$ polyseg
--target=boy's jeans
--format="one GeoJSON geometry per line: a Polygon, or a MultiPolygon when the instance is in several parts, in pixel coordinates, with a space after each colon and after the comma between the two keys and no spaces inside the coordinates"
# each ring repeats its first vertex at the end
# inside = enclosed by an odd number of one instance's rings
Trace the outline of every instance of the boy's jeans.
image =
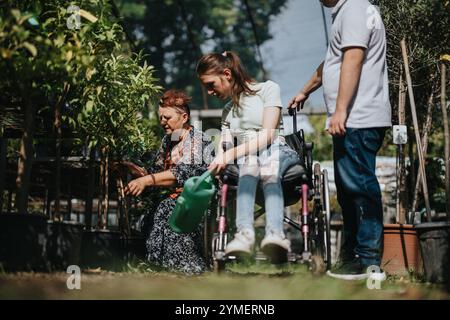
{"type": "Polygon", "coordinates": [[[299,162],[299,158],[296,152],[283,142],[273,143],[268,149],[261,152],[259,156],[255,155],[248,156],[238,159],[240,174],[237,192],[237,203],[236,222],[237,230],[248,229],[254,229],[253,225],[254,219],[254,207],[256,190],[259,180],[261,178],[265,202],[266,218],[266,234],[272,232],[283,236],[284,201],[281,180],[284,172],[291,166],[299,162]]]}
{"type": "Polygon", "coordinates": [[[380,266],[381,260],[383,223],[383,213],[380,187],[375,173],[376,155],[382,144],[386,128],[370,128],[366,129],[346,128],[346,135],[339,137],[333,137],[334,170],[338,201],[342,209],[344,223],[343,244],[341,258],[344,262],[353,259],[357,254],[360,258],[363,266],[375,265],[380,266]]]}

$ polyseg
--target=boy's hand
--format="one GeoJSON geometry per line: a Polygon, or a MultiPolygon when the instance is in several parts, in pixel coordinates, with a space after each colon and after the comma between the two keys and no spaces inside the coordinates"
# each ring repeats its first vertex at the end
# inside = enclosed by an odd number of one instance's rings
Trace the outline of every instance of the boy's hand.
{"type": "Polygon", "coordinates": [[[345,135],[346,131],[345,125],[346,123],[347,117],[347,113],[342,111],[336,111],[332,116],[329,123],[328,132],[333,136],[341,136],[345,135]]]}
{"type": "Polygon", "coordinates": [[[296,96],[292,98],[288,104],[288,108],[298,108],[300,104],[304,102],[308,99],[309,95],[305,93],[302,91],[300,91],[296,96]]]}

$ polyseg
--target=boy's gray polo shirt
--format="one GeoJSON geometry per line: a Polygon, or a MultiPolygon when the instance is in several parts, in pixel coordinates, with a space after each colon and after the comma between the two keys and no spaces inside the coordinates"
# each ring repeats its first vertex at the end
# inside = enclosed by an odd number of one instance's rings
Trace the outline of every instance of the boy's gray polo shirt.
{"type": "Polygon", "coordinates": [[[362,68],[360,80],[355,96],[348,108],[349,115],[345,127],[354,128],[391,127],[391,108],[389,100],[388,78],[386,60],[386,42],[385,29],[378,9],[365,0],[340,0],[333,10],[332,19],[331,38],[326,57],[323,70],[323,87],[325,102],[327,107],[328,117],[326,125],[327,129],[330,118],[335,111],[339,84],[341,66],[343,58],[343,49],[349,47],[365,47],[365,58],[362,68]]]}

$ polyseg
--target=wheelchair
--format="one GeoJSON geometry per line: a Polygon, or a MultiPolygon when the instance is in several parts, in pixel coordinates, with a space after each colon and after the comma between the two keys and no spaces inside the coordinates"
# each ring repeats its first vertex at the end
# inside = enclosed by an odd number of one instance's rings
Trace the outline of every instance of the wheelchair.
{"type": "MultiPolygon", "coordinates": [[[[301,209],[299,215],[299,221],[295,221],[289,217],[284,216],[284,223],[293,228],[295,232],[299,232],[302,239],[302,249],[298,252],[288,252],[287,262],[306,264],[314,274],[322,274],[331,268],[330,231],[330,208],[328,178],[327,169],[321,169],[320,164],[316,163],[313,169],[313,161],[312,156],[313,142],[305,142],[303,130],[299,130],[297,135],[301,143],[297,151],[301,162],[292,166],[283,173],[282,184],[285,207],[301,202],[301,209]]],[[[213,235],[209,237],[213,272],[218,273],[223,271],[227,262],[237,259],[239,257],[226,256],[225,251],[231,232],[235,222],[230,220],[230,200],[232,193],[236,191],[239,178],[239,167],[235,164],[229,164],[222,173],[216,198],[217,212],[213,218],[211,231],[213,235]]],[[[255,202],[262,208],[255,212],[255,219],[264,213],[264,199],[259,185],[255,202]]],[[[294,132],[297,132],[297,125],[296,109],[292,109],[294,132]]]]}

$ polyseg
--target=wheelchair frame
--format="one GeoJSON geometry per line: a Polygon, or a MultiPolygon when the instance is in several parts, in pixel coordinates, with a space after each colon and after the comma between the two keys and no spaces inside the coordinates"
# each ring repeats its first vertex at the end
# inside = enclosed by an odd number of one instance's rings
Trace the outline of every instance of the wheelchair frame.
{"type": "MultiPolygon", "coordinates": [[[[302,154],[304,163],[308,178],[308,182],[304,183],[299,186],[299,202],[301,200],[300,221],[296,222],[288,217],[284,216],[284,222],[300,232],[303,239],[303,247],[301,252],[297,253],[293,252],[288,255],[287,262],[303,263],[307,264],[312,272],[316,274],[320,274],[325,272],[331,268],[330,227],[330,208],[328,178],[328,174],[326,169],[321,170],[319,163],[316,163],[312,169],[313,162],[312,157],[313,143],[308,143],[304,141],[303,131],[300,130],[303,141],[302,145],[303,147],[302,154]],[[312,210],[310,210],[308,205],[309,201],[313,201],[312,210]]],[[[227,212],[227,204],[229,196],[230,188],[228,184],[220,182],[220,186],[217,196],[218,203],[213,236],[212,237],[212,260],[214,272],[218,273],[224,270],[226,262],[237,258],[224,255],[228,239],[227,212]]],[[[294,128],[294,132],[297,132],[297,124],[296,109],[291,109],[293,118],[294,128]]]]}

